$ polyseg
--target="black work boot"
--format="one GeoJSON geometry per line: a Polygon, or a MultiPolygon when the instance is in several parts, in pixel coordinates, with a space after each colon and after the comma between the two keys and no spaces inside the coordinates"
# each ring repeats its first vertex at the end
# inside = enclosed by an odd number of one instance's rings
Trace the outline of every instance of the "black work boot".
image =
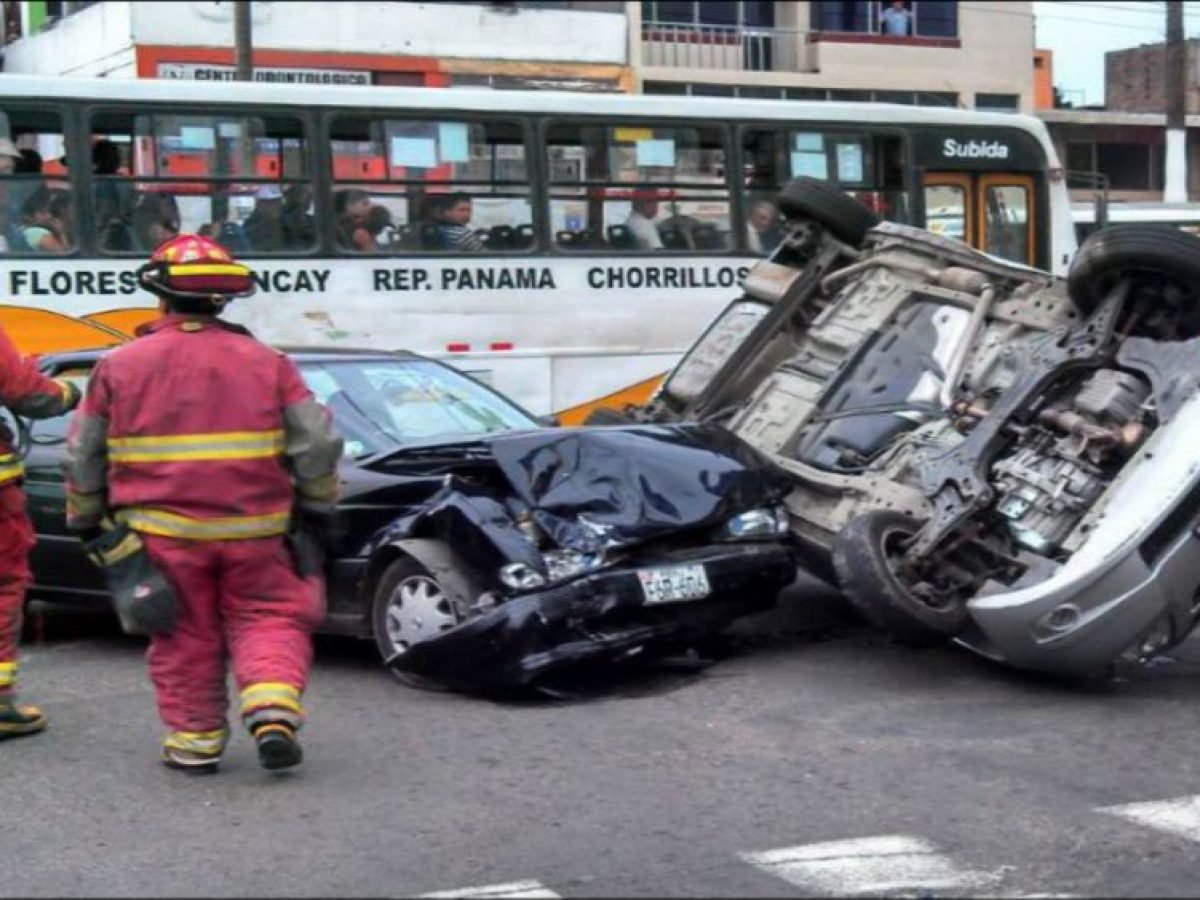
{"type": "Polygon", "coordinates": [[[268,722],[255,727],[252,732],[256,745],[260,763],[265,770],[280,770],[293,767],[300,764],[303,758],[303,752],[294,728],[288,724],[280,722],[268,722]]]}
{"type": "Polygon", "coordinates": [[[15,696],[0,696],[0,740],[37,733],[44,730],[48,723],[47,719],[37,706],[17,704],[15,696]]]}

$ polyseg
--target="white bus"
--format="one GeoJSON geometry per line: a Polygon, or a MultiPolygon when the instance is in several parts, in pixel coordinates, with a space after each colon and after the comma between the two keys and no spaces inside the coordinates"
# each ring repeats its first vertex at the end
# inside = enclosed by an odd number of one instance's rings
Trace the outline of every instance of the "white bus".
{"type": "Polygon", "coordinates": [[[43,78],[4,75],[0,85],[0,162],[0,321],[30,353],[120,341],[152,313],[153,298],[136,290],[132,273],[162,238],[178,230],[211,233],[255,268],[261,290],[231,306],[230,316],[272,343],[406,348],[449,360],[543,414],[578,422],[592,403],[641,400],[731,295],[754,260],[781,239],[773,195],[793,175],[825,177],[893,220],[929,225],[995,254],[1062,271],[1076,246],[1065,183],[1043,123],[1030,117],[895,105],[477,90],[43,78]]]}
{"type": "MultiPolygon", "coordinates": [[[[1131,223],[1142,223],[1169,225],[1200,236],[1200,203],[1174,203],[1109,202],[1107,209],[1108,224],[1131,223]]],[[[1072,206],[1073,219],[1076,229],[1077,239],[1080,243],[1096,230],[1096,205],[1092,203],[1077,203],[1072,206]]]]}

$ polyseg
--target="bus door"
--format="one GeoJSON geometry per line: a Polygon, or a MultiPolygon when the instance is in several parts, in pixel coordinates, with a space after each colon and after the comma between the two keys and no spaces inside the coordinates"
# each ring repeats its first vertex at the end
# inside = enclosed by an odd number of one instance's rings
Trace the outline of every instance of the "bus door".
{"type": "Polygon", "coordinates": [[[958,239],[983,252],[1028,265],[1034,265],[1036,242],[1036,203],[1034,179],[1030,175],[1014,173],[936,172],[925,172],[923,179],[925,227],[932,232],[958,239]]]}

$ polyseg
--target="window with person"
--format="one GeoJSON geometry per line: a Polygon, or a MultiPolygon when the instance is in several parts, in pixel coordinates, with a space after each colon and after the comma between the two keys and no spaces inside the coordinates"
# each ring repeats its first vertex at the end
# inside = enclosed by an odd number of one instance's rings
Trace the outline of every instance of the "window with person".
{"type": "Polygon", "coordinates": [[[859,132],[836,130],[815,125],[810,127],[749,129],[744,132],[743,142],[745,206],[747,213],[746,246],[751,252],[769,254],[773,248],[768,210],[763,204],[772,200],[787,181],[798,176],[808,176],[832,183],[870,208],[881,218],[904,223],[911,222],[903,165],[902,142],[900,136],[870,135],[859,132]]]}
{"type": "Polygon", "coordinates": [[[65,157],[64,140],[61,117],[55,112],[44,109],[0,109],[0,252],[7,255],[64,253],[76,246],[75,204],[64,162],[65,157]]]}
{"type": "Polygon", "coordinates": [[[550,223],[556,245],[567,250],[592,250],[721,252],[733,246],[723,129],[714,127],[661,127],[650,124],[562,124],[552,125],[547,134],[547,167],[549,175],[550,223]]]}
{"type": "Polygon", "coordinates": [[[101,111],[92,116],[91,125],[94,218],[99,249],[106,252],[143,254],[179,231],[208,235],[236,253],[249,256],[302,252],[314,248],[317,236],[312,207],[311,174],[303,125],[297,118],[267,115],[131,113],[101,111]]]}
{"type": "Polygon", "coordinates": [[[811,5],[814,30],[826,34],[875,34],[890,38],[958,38],[958,11],[957,0],[816,0],[811,5]]]}
{"type": "Polygon", "coordinates": [[[447,119],[385,119],[358,116],[337,118],[333,123],[331,152],[336,242],[341,251],[351,253],[504,253],[532,249],[535,240],[523,126],[513,121],[471,122],[447,119]]]}

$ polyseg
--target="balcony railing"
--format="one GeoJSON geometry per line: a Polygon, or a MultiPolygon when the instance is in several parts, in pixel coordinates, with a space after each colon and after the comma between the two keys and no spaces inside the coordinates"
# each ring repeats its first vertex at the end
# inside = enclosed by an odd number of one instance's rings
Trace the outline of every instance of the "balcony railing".
{"type": "Polygon", "coordinates": [[[642,22],[643,65],[680,68],[770,72],[775,71],[802,71],[808,69],[799,64],[805,45],[798,29],[768,28],[713,25],[642,22]]]}

